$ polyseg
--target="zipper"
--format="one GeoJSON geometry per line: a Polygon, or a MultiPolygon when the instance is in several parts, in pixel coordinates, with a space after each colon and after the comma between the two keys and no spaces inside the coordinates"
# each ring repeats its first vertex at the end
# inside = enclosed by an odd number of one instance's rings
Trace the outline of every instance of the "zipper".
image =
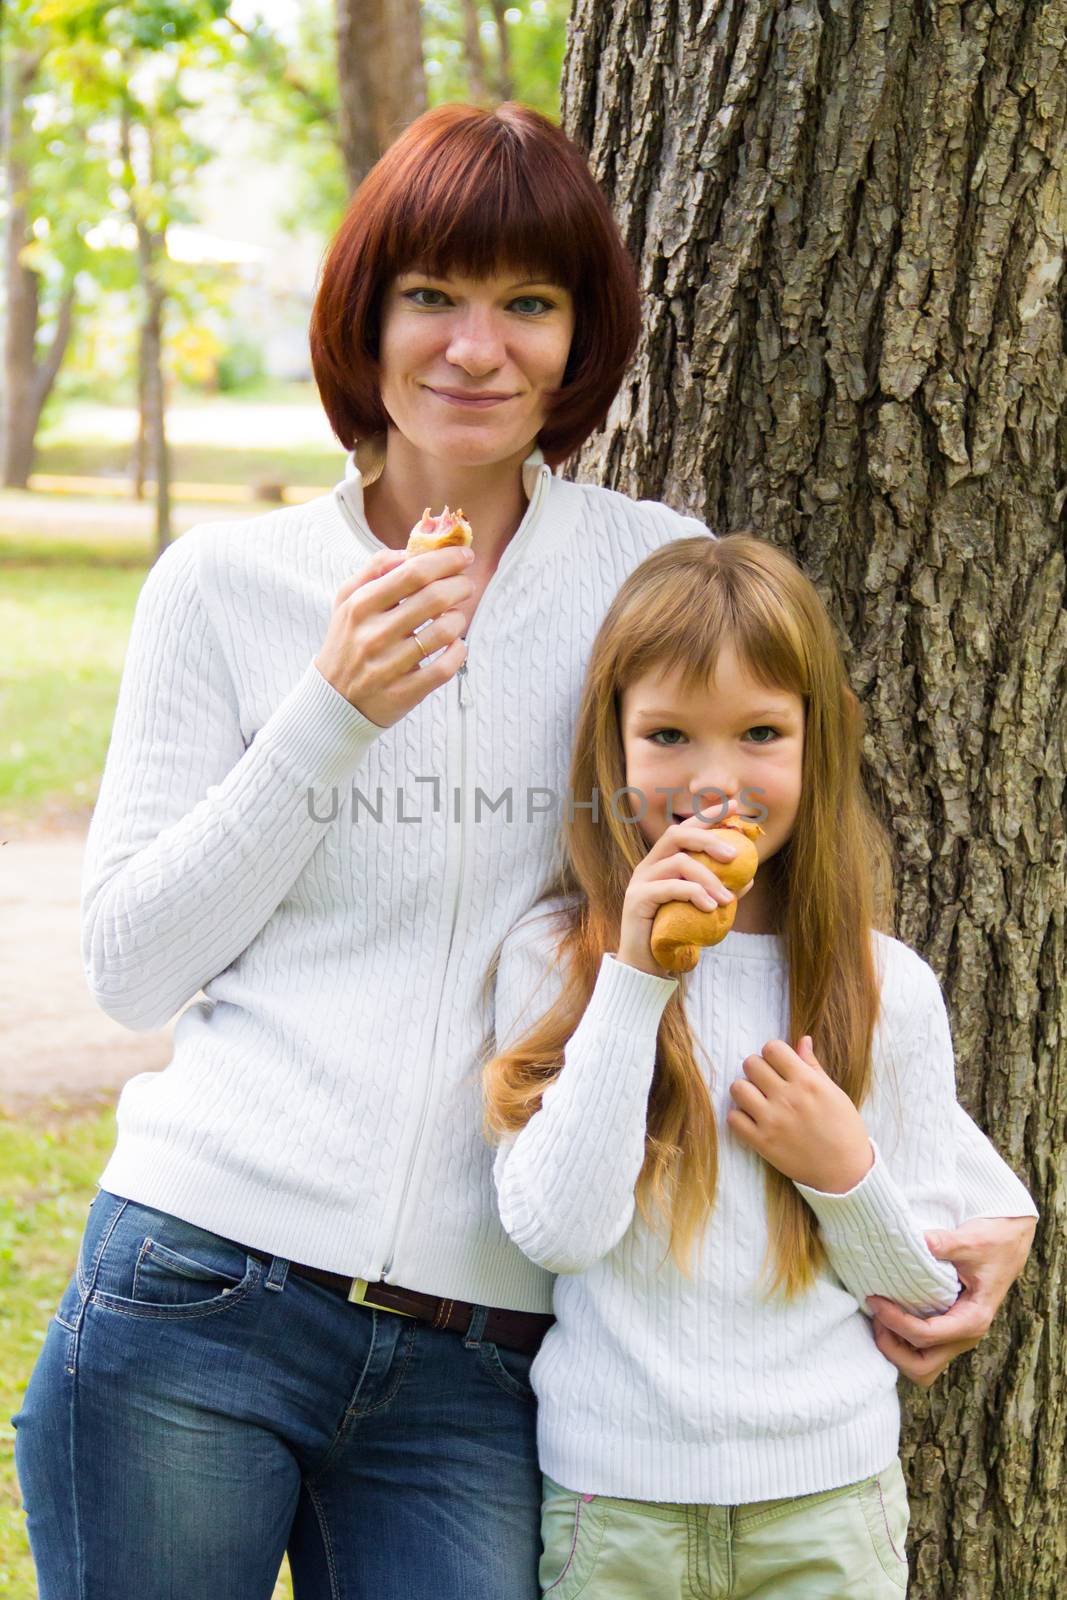
{"type": "MultiPolygon", "coordinates": [[[[459,774],[460,778],[459,846],[457,866],[450,889],[453,901],[451,925],[444,969],[446,982],[451,962],[458,917],[466,853],[465,845],[468,744],[467,731],[467,713],[472,701],[468,676],[469,644],[487,595],[501,575],[501,570],[511,554],[527,539],[538,517],[539,508],[546,491],[546,480],[542,476],[531,499],[524,528],[510,543],[483,592],[479,605],[467,631],[468,653],[456,674],[460,754],[459,774]]],[[[388,1256],[380,1271],[380,1278],[385,1281],[393,1268],[404,1233],[404,1210],[411,1197],[411,1183],[422,1146],[435,1086],[431,1079],[426,1089],[400,1195],[399,1211],[388,1256]]],[[[431,1069],[434,1062],[442,1009],[439,998],[430,1050],[431,1069]]],[[[453,717],[451,697],[449,697],[448,721],[450,729],[453,717]]]]}
{"type": "MultiPolygon", "coordinates": [[[[451,891],[453,898],[451,923],[444,970],[446,979],[451,961],[457,923],[466,853],[465,846],[467,784],[467,709],[470,703],[470,690],[468,685],[466,699],[463,687],[467,672],[468,656],[456,674],[460,732],[459,791],[459,839],[458,860],[451,891]]],[[[386,1279],[392,1270],[402,1236],[404,1202],[410,1195],[411,1182],[422,1145],[433,1095],[433,1081],[427,1086],[401,1192],[400,1210],[388,1259],[381,1269],[381,1278],[386,1279]]],[[[430,1050],[431,1067],[435,1059],[442,1007],[438,1002],[430,1050]]],[[[468,630],[468,640],[475,627],[473,617],[468,630]]],[[[451,724],[452,714],[449,708],[448,717],[451,724]]]]}

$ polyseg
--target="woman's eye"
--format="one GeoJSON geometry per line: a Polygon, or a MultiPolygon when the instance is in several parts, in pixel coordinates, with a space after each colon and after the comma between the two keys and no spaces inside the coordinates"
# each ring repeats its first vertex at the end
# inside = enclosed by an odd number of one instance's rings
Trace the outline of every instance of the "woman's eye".
{"type": "Polygon", "coordinates": [[[753,735],[762,733],[771,735],[771,739],[757,739],[755,738],[751,741],[757,744],[768,744],[777,740],[779,735],[777,730],[767,725],[762,725],[748,730],[749,735],[753,735]]]}
{"type": "MultiPolygon", "coordinates": [[[[673,734],[678,735],[680,739],[685,737],[678,729],[668,729],[654,730],[647,737],[653,742],[658,741],[661,735],[669,735],[673,734]]],[[[674,747],[672,740],[666,747],[674,747]]]]}
{"type": "Polygon", "coordinates": [[[447,303],[447,297],[441,290],[426,288],[414,288],[404,292],[404,298],[411,300],[415,305],[431,307],[447,303]]]}
{"type": "Polygon", "coordinates": [[[511,302],[511,306],[519,311],[520,315],[532,316],[551,309],[551,302],[539,296],[521,296],[511,302]]]}

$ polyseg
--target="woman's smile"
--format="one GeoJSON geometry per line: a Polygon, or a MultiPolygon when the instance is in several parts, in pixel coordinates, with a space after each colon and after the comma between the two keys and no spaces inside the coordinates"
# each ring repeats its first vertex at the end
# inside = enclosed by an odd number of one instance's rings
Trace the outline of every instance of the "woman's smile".
{"type": "Polygon", "coordinates": [[[471,393],[429,385],[424,385],[429,391],[448,405],[477,410],[490,409],[519,397],[515,393],[471,393]]]}

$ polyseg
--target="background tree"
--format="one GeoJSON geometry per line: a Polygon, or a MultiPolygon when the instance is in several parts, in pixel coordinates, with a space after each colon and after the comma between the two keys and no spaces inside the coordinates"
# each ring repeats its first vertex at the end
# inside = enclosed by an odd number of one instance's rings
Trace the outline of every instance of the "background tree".
{"type": "Polygon", "coordinates": [[[951,1009],[961,1097],[1030,1186],[1044,1215],[1027,1272],[983,1345],[950,1368],[929,1395],[910,1388],[904,1458],[909,1474],[917,1600],[1049,1600],[1062,1593],[1067,1534],[1063,1231],[1063,1134],[1067,1100],[1064,800],[1067,733],[1064,506],[1067,466],[1064,258],[1067,221],[1067,0],[912,4],[912,0],[726,1],[715,7],[576,0],[562,90],[564,125],[588,152],[639,263],[647,320],[638,360],[604,428],[579,457],[579,473],[636,495],[661,497],[724,531],[750,524],[798,556],[839,622],[853,685],[865,706],[867,778],[896,842],[900,937],[921,950],[943,979],[951,1009]]]}
{"type": "Polygon", "coordinates": [[[336,0],[336,30],[340,142],[350,191],[358,185],[380,155],[410,121],[427,107],[427,91],[422,49],[421,9],[418,0],[336,0]]]}
{"type": "MultiPolygon", "coordinates": [[[[4,227],[4,286],[6,302],[0,479],[7,487],[25,487],[32,468],[36,429],[68,348],[74,323],[77,278],[90,264],[85,232],[108,210],[106,165],[101,150],[91,139],[91,118],[74,94],[69,71],[73,64],[69,51],[63,56],[59,72],[35,0],[25,0],[7,8],[5,44],[0,70],[3,86],[0,131],[7,205],[4,227]]],[[[112,264],[102,258],[99,268],[107,275],[112,264]]]]}
{"type": "MultiPolygon", "coordinates": [[[[362,51],[352,45],[346,89],[339,82],[345,73],[338,37],[336,0],[302,0],[291,36],[283,37],[261,19],[246,25],[225,14],[235,37],[232,62],[241,100],[268,148],[296,163],[299,177],[284,208],[287,219],[318,225],[325,241],[338,225],[354,181],[419,109],[455,99],[494,104],[513,95],[558,120],[560,82],[569,0],[529,0],[520,8],[495,7],[486,0],[426,0],[418,7],[425,94],[411,96],[407,113],[375,111],[358,82],[378,46],[376,32],[362,51]],[[342,136],[339,101],[344,92],[354,97],[347,130],[342,136]]],[[[355,17],[352,26],[377,29],[374,6],[355,17]]],[[[395,42],[396,10],[391,7],[387,43],[395,42]]],[[[408,26],[405,36],[409,65],[416,31],[408,26]]]]}

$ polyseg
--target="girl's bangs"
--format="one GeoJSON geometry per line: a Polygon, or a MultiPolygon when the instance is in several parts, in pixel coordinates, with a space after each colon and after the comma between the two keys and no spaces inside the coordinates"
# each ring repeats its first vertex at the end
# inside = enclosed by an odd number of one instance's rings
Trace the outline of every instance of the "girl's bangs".
{"type": "Polygon", "coordinates": [[[764,581],[748,586],[745,596],[720,571],[713,576],[703,563],[695,569],[688,566],[675,572],[676,581],[652,596],[633,594],[634,616],[642,625],[633,632],[646,641],[627,651],[619,664],[621,684],[627,685],[650,673],[678,677],[684,693],[709,692],[723,645],[732,646],[746,670],[770,689],[779,688],[805,696],[811,691],[801,636],[778,597],[764,581]]]}

